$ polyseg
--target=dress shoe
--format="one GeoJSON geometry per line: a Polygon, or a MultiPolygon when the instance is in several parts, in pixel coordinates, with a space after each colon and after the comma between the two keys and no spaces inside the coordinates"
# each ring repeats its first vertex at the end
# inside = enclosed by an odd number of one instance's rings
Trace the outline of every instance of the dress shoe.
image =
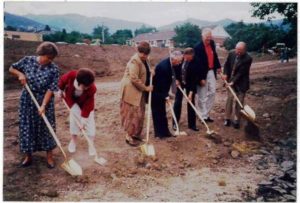
{"type": "Polygon", "coordinates": [[[32,163],[32,159],[27,157],[18,165],[18,168],[25,168],[31,165],[32,163]]]}
{"type": "Polygon", "coordinates": [[[214,120],[209,117],[206,119],[204,119],[206,123],[207,122],[214,122],[214,120]]]}
{"type": "Polygon", "coordinates": [[[172,127],[174,131],[177,131],[177,126],[174,124],[172,127]]]}
{"type": "Polygon", "coordinates": [[[128,135],[126,135],[126,139],[125,140],[127,144],[131,146],[136,147],[140,145],[140,142],[135,139],[134,139],[128,135]]]}
{"type": "Polygon", "coordinates": [[[90,146],[88,148],[89,156],[95,156],[96,155],[96,151],[94,147],[90,146]]]}
{"type": "Polygon", "coordinates": [[[188,128],[194,131],[200,131],[198,130],[200,129],[195,126],[191,127],[188,128]]]}
{"type": "Polygon", "coordinates": [[[231,120],[230,119],[226,119],[224,123],[224,126],[228,126],[227,127],[231,126],[231,120]]]}
{"type": "Polygon", "coordinates": [[[238,121],[236,121],[233,123],[233,127],[236,129],[240,129],[240,125],[238,121]]]}
{"type": "Polygon", "coordinates": [[[51,163],[47,161],[47,166],[50,170],[51,169],[55,168],[55,164],[56,163],[52,162],[51,163]]]}
{"type": "Polygon", "coordinates": [[[72,139],[69,144],[68,146],[68,150],[71,154],[72,153],[76,152],[76,144],[73,139],[72,139]]]}
{"type": "Polygon", "coordinates": [[[169,132],[170,133],[166,133],[168,134],[161,136],[157,136],[161,139],[165,139],[168,138],[173,137],[173,134],[169,132]]]}
{"type": "Polygon", "coordinates": [[[55,167],[55,163],[53,159],[53,155],[52,150],[48,151],[47,152],[47,159],[46,163],[47,161],[47,166],[49,169],[53,169],[55,167]]]}

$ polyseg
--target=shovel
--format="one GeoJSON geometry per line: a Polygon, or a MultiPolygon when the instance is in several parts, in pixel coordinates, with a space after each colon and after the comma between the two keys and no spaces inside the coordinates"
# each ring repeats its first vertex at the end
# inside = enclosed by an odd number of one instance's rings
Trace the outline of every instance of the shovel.
{"type": "MultiPolygon", "coordinates": [[[[61,165],[61,167],[71,175],[73,176],[77,176],[82,175],[82,169],[80,165],[74,160],[72,159],[68,160],[67,156],[62,147],[60,142],[55,133],[45,114],[42,114],[42,117],[50,132],[58,146],[62,152],[65,160],[64,161],[61,165]]],[[[27,84],[25,84],[25,87],[26,89],[29,93],[33,101],[38,109],[40,108],[40,106],[37,101],[35,97],[27,84]]]]}
{"type": "MultiPolygon", "coordinates": [[[[76,123],[80,129],[83,135],[87,141],[90,148],[95,152],[95,156],[94,161],[99,164],[103,166],[106,164],[107,160],[103,159],[105,158],[99,157],[98,158],[98,154],[94,145],[94,144],[87,135],[85,131],[81,126],[80,122],[79,121],[76,117],[77,116],[73,115],[76,121],[76,123]]],[[[64,104],[68,110],[71,115],[72,113],[72,112],[68,105],[67,104],[64,98],[62,99],[64,104]]]]}
{"type": "Polygon", "coordinates": [[[173,134],[176,136],[185,136],[188,134],[184,131],[180,131],[179,128],[179,127],[174,111],[172,107],[172,105],[170,101],[166,102],[168,103],[172,116],[176,126],[176,132],[173,134]]]}
{"type": "MultiPolygon", "coordinates": [[[[144,155],[149,156],[155,156],[155,150],[153,145],[151,144],[149,144],[149,140],[150,126],[150,122],[151,108],[152,92],[149,92],[148,101],[147,119],[147,123],[146,136],[146,140],[145,144],[141,145],[141,150],[144,155]]],[[[150,76],[150,87],[152,84],[152,73],[150,76]]],[[[150,68],[150,66],[148,63],[148,67],[150,68]]]]}
{"type": "Polygon", "coordinates": [[[207,124],[200,114],[198,110],[196,108],[194,104],[190,101],[188,97],[180,86],[178,86],[179,91],[180,90],[187,101],[191,106],[199,118],[205,126],[207,130],[207,132],[206,130],[207,135],[215,139],[217,143],[218,142],[221,142],[221,138],[212,130],[210,130],[207,124]]]}
{"type": "Polygon", "coordinates": [[[237,102],[241,108],[241,112],[244,117],[248,120],[255,124],[256,124],[255,122],[256,116],[254,110],[249,106],[247,104],[243,105],[238,98],[236,94],[232,88],[233,87],[229,86],[227,81],[223,79],[222,74],[221,77],[225,83],[227,87],[237,102]]]}

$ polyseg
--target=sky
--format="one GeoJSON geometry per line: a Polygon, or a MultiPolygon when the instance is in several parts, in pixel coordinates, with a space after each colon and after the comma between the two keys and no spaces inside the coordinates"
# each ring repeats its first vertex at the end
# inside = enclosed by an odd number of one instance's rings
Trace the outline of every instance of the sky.
{"type": "MultiPolygon", "coordinates": [[[[252,22],[259,22],[259,19],[251,17],[251,11],[252,7],[249,2],[184,2],[178,3],[172,2],[168,3],[148,2],[7,2],[5,4],[4,11],[18,15],[35,14],[53,15],[60,14],[69,14],[67,13],[79,14],[90,17],[94,17],[97,16],[145,23],[157,27],[169,24],[176,21],[184,20],[188,18],[194,18],[202,20],[215,21],[227,18],[237,21],[252,22]]],[[[278,14],[276,17],[281,18],[278,14]]]]}

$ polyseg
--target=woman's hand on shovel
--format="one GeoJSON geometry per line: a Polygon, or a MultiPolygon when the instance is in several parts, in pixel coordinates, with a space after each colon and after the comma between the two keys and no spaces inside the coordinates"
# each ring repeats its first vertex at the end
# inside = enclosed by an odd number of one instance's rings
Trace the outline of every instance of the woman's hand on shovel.
{"type": "Polygon", "coordinates": [[[39,115],[42,116],[45,112],[46,105],[42,104],[39,109],[38,112],[39,110],[39,115]]]}
{"type": "Polygon", "coordinates": [[[26,78],[26,76],[22,73],[21,72],[18,76],[18,79],[23,86],[27,83],[26,78]]]}

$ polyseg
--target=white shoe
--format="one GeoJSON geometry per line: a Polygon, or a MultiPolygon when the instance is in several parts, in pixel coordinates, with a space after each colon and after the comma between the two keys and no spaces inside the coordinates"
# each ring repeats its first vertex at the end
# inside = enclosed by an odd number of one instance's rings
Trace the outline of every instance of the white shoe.
{"type": "Polygon", "coordinates": [[[88,152],[89,150],[89,155],[92,156],[96,155],[96,151],[94,147],[90,147],[89,145],[88,152]]]}
{"type": "Polygon", "coordinates": [[[72,140],[71,140],[68,146],[68,150],[71,154],[72,153],[76,152],[76,145],[74,141],[72,140]]]}

